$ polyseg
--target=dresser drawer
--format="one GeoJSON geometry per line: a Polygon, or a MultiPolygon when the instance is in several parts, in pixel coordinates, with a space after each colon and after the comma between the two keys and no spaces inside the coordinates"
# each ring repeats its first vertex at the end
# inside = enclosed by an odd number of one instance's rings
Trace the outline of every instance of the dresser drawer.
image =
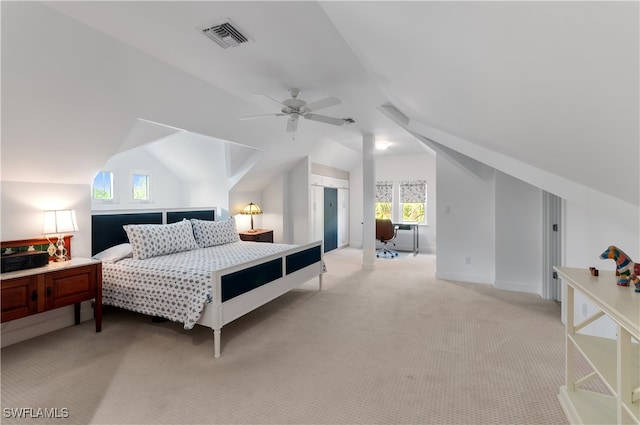
{"type": "Polygon", "coordinates": [[[56,308],[80,302],[88,299],[95,298],[96,290],[96,269],[92,266],[86,266],[52,273],[46,276],[46,286],[47,308],[56,308]]]}
{"type": "MultiPolygon", "coordinates": [[[[7,281],[3,281],[1,289],[2,294],[1,299],[1,321],[4,322],[31,315],[38,312],[38,299],[40,298],[38,288],[38,276],[30,276],[7,281]]],[[[44,298],[42,298],[42,305],[41,312],[44,308],[44,298]]]]}
{"type": "Polygon", "coordinates": [[[256,236],[254,240],[257,242],[273,242],[273,232],[267,232],[269,233],[265,233],[257,235],[256,236]]]}
{"type": "Polygon", "coordinates": [[[263,242],[273,243],[273,230],[267,230],[261,229],[254,232],[247,231],[239,233],[240,239],[244,241],[263,242]]]}

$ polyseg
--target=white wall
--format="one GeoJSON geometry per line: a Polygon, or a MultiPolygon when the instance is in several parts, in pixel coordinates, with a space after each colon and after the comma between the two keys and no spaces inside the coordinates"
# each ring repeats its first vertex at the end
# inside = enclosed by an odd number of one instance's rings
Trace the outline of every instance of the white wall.
{"type": "Polygon", "coordinates": [[[176,175],[172,173],[143,148],[138,148],[115,155],[108,160],[102,169],[114,173],[115,198],[113,202],[91,201],[93,211],[125,210],[163,208],[173,208],[188,207],[186,200],[188,196],[188,191],[194,189],[193,185],[185,185],[176,175]],[[146,171],[151,173],[151,188],[152,198],[151,202],[138,202],[132,200],[131,192],[131,180],[130,176],[133,170],[140,171],[146,171]]]}
{"type": "Polygon", "coordinates": [[[289,187],[287,204],[291,214],[290,217],[286,217],[290,224],[291,228],[291,243],[298,244],[305,244],[312,241],[311,216],[310,174],[311,170],[309,157],[305,157],[294,167],[288,172],[289,187]]]}
{"type": "Polygon", "coordinates": [[[495,205],[495,250],[495,287],[501,289],[535,293],[542,296],[543,279],[542,274],[543,249],[542,242],[542,190],[496,170],[495,205]]]}
{"type": "Polygon", "coordinates": [[[50,184],[3,181],[1,185],[1,237],[3,241],[34,238],[42,237],[43,223],[43,211],[54,209],[75,209],[79,231],[72,234],[72,256],[91,257],[91,219],[90,194],[91,186],[87,184],[50,184]]]}
{"type": "MultiPolygon", "coordinates": [[[[228,193],[229,201],[229,215],[234,217],[236,222],[237,231],[245,231],[250,229],[251,216],[247,215],[242,215],[241,212],[245,206],[251,202],[259,206],[264,210],[263,201],[261,192],[244,192],[232,191],[228,193]]],[[[253,215],[254,229],[263,228],[263,215],[253,215]]]]}
{"type": "Polygon", "coordinates": [[[611,260],[603,260],[598,257],[610,245],[616,245],[636,261],[640,261],[640,248],[638,244],[640,237],[640,229],[637,223],[623,223],[617,220],[615,210],[611,210],[611,214],[607,216],[585,208],[574,202],[566,201],[563,205],[566,224],[565,223],[563,236],[565,252],[564,265],[571,267],[587,267],[594,266],[599,269],[606,270],[615,270],[615,262],[611,260]]]}
{"type": "Polygon", "coordinates": [[[349,244],[351,247],[362,248],[363,242],[362,236],[363,226],[363,168],[361,163],[350,171],[349,180],[349,204],[350,208],[349,219],[349,244]]]}
{"type": "MultiPolygon", "coordinates": [[[[230,150],[226,148],[227,142],[191,132],[179,132],[156,142],[145,145],[142,149],[146,151],[169,171],[173,175],[173,179],[181,182],[182,199],[181,204],[176,206],[182,208],[216,206],[219,218],[225,218],[229,216],[228,194],[230,185],[229,181],[231,164],[228,158],[231,154],[230,150]]],[[[178,196],[168,193],[164,196],[178,196]]]]}
{"type": "Polygon", "coordinates": [[[459,162],[454,162],[442,155],[437,155],[437,205],[438,241],[436,265],[436,277],[442,279],[489,284],[494,284],[495,268],[495,205],[494,201],[495,181],[493,169],[464,156],[458,158],[459,162]]]}
{"type": "MultiPolygon", "coordinates": [[[[425,150],[425,153],[391,155],[387,154],[375,156],[375,164],[376,180],[389,180],[397,182],[407,180],[427,180],[427,225],[421,226],[419,230],[420,240],[420,252],[433,254],[436,250],[436,224],[437,220],[436,213],[437,188],[436,179],[436,161],[435,154],[425,150]]],[[[362,164],[352,170],[350,174],[350,246],[362,247],[362,164]]],[[[411,231],[399,231],[396,241],[396,248],[411,251],[413,246],[411,231]]]]}
{"type": "Polygon", "coordinates": [[[285,236],[283,224],[284,223],[285,203],[285,175],[281,174],[271,181],[262,192],[262,222],[265,229],[273,229],[274,233],[274,242],[279,243],[285,242],[285,236]]]}
{"type": "Polygon", "coordinates": [[[229,218],[229,189],[230,161],[226,161],[231,152],[226,148],[227,142],[188,132],[178,132],[155,142],[119,153],[110,157],[102,169],[115,172],[116,194],[116,201],[107,203],[92,201],[92,207],[94,211],[117,210],[189,208],[206,208],[215,207],[217,211],[217,218],[229,218]],[[131,199],[131,188],[130,175],[133,170],[151,172],[151,202],[136,202],[131,199]]]}

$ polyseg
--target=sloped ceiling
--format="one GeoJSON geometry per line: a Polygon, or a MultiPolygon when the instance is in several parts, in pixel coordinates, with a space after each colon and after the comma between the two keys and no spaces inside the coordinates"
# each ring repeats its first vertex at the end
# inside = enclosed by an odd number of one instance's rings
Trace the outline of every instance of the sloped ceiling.
{"type": "Polygon", "coordinates": [[[88,2],[2,3],[2,179],[29,181],[35,177],[12,165],[26,144],[36,151],[45,144],[55,160],[65,161],[77,154],[86,160],[62,180],[87,180],[119,148],[139,118],[261,149],[265,154],[245,180],[246,189],[259,188],[268,178],[310,152],[338,167],[347,169],[359,161],[362,133],[393,141],[397,153],[424,149],[420,135],[474,158],[479,149],[542,171],[547,181],[556,176],[636,208],[640,202],[639,184],[639,17],[638,2],[269,2],[88,2]],[[341,98],[342,104],[322,111],[325,115],[355,118],[356,125],[336,127],[303,120],[294,139],[284,131],[285,117],[238,122],[237,117],[275,112],[273,103],[254,94],[284,99],[290,87],[300,88],[302,98],[311,101],[332,95],[341,98]],[[253,40],[238,48],[223,50],[196,31],[197,27],[231,17],[253,40]],[[407,118],[406,126],[380,111],[383,104],[391,104],[407,118]]]}
{"type": "Polygon", "coordinates": [[[407,2],[399,6],[391,2],[371,2],[365,6],[359,2],[326,2],[323,8],[365,66],[371,72],[391,103],[411,119],[483,147],[638,205],[639,115],[639,31],[637,2],[407,2]]]}

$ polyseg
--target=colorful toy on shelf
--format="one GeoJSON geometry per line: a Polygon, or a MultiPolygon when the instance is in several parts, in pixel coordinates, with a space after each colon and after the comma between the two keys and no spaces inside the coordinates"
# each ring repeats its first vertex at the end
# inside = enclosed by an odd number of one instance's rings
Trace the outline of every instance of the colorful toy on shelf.
{"type": "Polygon", "coordinates": [[[640,263],[635,263],[621,250],[615,246],[609,246],[600,256],[601,259],[614,259],[616,263],[616,274],[618,277],[617,285],[622,286],[629,286],[631,280],[635,285],[635,292],[640,292],[640,263]]]}

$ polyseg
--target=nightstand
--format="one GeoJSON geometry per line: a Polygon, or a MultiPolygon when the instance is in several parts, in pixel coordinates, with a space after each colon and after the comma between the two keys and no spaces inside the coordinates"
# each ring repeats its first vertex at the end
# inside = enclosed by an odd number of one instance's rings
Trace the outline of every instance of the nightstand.
{"type": "Polygon", "coordinates": [[[101,332],[102,314],[102,262],[92,259],[75,257],[65,262],[51,262],[46,266],[0,274],[1,322],[5,322],[73,304],[75,308],[75,324],[80,324],[80,302],[90,300],[95,300],[94,309],[96,332],[101,332]]]}
{"type": "Polygon", "coordinates": [[[239,232],[240,239],[244,241],[265,242],[273,243],[273,230],[263,229],[256,229],[252,232],[249,231],[239,232]]]}

